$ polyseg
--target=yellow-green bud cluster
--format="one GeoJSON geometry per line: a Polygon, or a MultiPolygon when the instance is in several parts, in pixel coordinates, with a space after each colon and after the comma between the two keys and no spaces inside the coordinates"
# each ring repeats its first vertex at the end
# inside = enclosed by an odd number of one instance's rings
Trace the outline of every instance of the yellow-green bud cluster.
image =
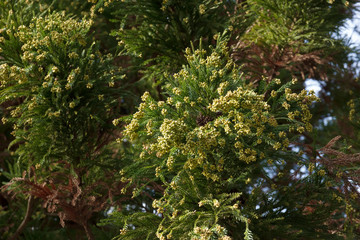
{"type": "Polygon", "coordinates": [[[348,104],[349,112],[348,117],[350,121],[356,124],[360,124],[360,119],[359,115],[360,111],[360,98],[354,98],[349,101],[348,100],[347,106],[348,104]]]}
{"type": "MultiPolygon", "coordinates": [[[[309,105],[316,99],[315,95],[304,90],[299,93],[293,93],[290,86],[297,81],[284,85],[275,79],[273,85],[269,83],[266,91],[261,92],[256,87],[247,84],[240,70],[228,56],[226,45],[220,42],[210,55],[205,57],[206,51],[200,49],[191,54],[190,50],[186,50],[188,65],[180,71],[169,78],[169,82],[166,86],[167,94],[165,101],[155,101],[148,92],[144,93],[141,104],[131,120],[125,128],[124,137],[129,139],[142,150],[137,157],[140,161],[149,162],[154,168],[155,176],[163,180],[166,187],[165,193],[161,200],[154,201],[154,206],[160,214],[169,215],[169,219],[179,219],[178,215],[190,214],[181,211],[182,184],[191,184],[196,192],[197,180],[213,182],[215,186],[217,182],[232,181],[234,175],[238,175],[245,171],[249,165],[262,164],[275,165],[270,156],[276,155],[278,151],[286,152],[290,143],[289,137],[298,134],[311,130],[309,105]]],[[[195,226],[191,235],[192,239],[208,239],[212,237],[219,239],[230,239],[220,225],[214,224],[214,229],[207,226],[195,226]]],[[[218,199],[204,200],[200,197],[199,208],[206,204],[216,212],[223,208],[222,200],[218,199]]],[[[164,239],[172,232],[166,232],[160,225],[157,234],[160,239],[164,239]]],[[[230,207],[232,212],[239,211],[239,205],[232,203],[230,207]]],[[[247,177],[242,181],[246,184],[251,184],[252,180],[247,177]]]]}
{"type": "MultiPolygon", "coordinates": [[[[225,44],[219,44],[218,48],[208,57],[204,56],[206,52],[202,50],[196,50],[193,55],[187,54],[189,65],[173,76],[174,80],[167,85],[169,95],[166,101],[155,102],[147,91],[142,97],[143,102],[124,131],[124,136],[134,140],[139,139],[147,149],[143,149],[141,159],[151,159],[155,157],[164,162],[163,166],[168,166],[168,170],[175,170],[172,163],[181,159],[182,165],[177,171],[184,169],[194,170],[200,168],[203,175],[207,178],[216,181],[222,178],[222,172],[235,170],[226,168],[227,164],[233,165],[234,160],[249,164],[258,160],[265,159],[269,151],[287,151],[290,141],[287,136],[292,132],[296,131],[301,134],[306,130],[310,131],[312,127],[309,122],[311,115],[308,106],[316,99],[315,95],[304,90],[299,93],[293,93],[289,87],[297,81],[293,80],[288,87],[282,85],[273,87],[269,98],[265,99],[265,93],[257,93],[253,87],[245,84],[240,71],[227,56],[227,50],[225,44]],[[229,153],[238,158],[229,157],[229,153]]],[[[159,174],[164,170],[159,168],[159,174]]]]}
{"type": "MultiPolygon", "coordinates": [[[[13,133],[17,139],[23,139],[25,143],[20,146],[27,150],[22,151],[38,161],[45,157],[34,155],[46,153],[46,148],[39,151],[36,145],[40,143],[45,147],[54,150],[50,142],[56,142],[56,148],[68,148],[69,143],[62,140],[71,138],[74,145],[80,136],[89,136],[95,133],[100,126],[105,127],[105,122],[113,120],[111,108],[115,103],[114,92],[111,88],[124,76],[119,74],[112,64],[112,55],[103,56],[99,51],[98,46],[89,36],[89,30],[92,24],[91,20],[71,18],[62,13],[50,13],[44,12],[43,16],[34,18],[29,25],[12,25],[6,34],[12,34],[13,39],[8,39],[4,43],[10,45],[9,41],[13,40],[18,46],[18,51],[14,51],[13,56],[3,55],[7,63],[0,65],[0,104],[15,99],[21,99],[17,108],[9,107],[10,113],[6,120],[16,124],[13,133]],[[54,131],[43,137],[38,132],[50,131],[54,131]],[[65,131],[57,131],[60,129],[68,129],[65,131]],[[30,155],[27,151],[33,151],[30,155]]],[[[87,144],[82,144],[78,152],[84,152],[87,144]]],[[[92,136],[85,141],[92,142],[92,136]]]]}

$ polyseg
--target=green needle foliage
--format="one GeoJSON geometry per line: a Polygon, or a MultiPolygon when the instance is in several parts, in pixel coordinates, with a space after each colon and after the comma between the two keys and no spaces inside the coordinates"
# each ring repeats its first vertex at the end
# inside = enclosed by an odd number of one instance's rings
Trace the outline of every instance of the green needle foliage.
{"type": "Polygon", "coordinates": [[[356,239],[360,238],[359,86],[357,64],[359,51],[340,35],[340,30],[356,11],[355,0],[196,0],[190,1],[168,0],[35,0],[0,0],[0,177],[2,184],[0,195],[0,239],[71,239],[178,240],[356,239]],[[322,84],[322,90],[317,94],[304,88],[309,78],[322,84]]]}
{"type": "Polygon", "coordinates": [[[186,62],[184,55],[185,48],[190,47],[190,41],[197,45],[201,38],[206,47],[213,41],[213,35],[223,31],[230,26],[235,5],[234,1],[184,1],[172,0],[164,1],[160,0],[154,1],[145,1],[105,1],[106,6],[105,11],[109,11],[115,20],[120,23],[120,29],[115,30],[112,35],[119,39],[119,44],[122,48],[123,54],[133,56],[136,61],[136,70],[141,70],[143,74],[142,79],[146,79],[157,82],[161,82],[165,71],[175,72],[179,70],[182,64],[186,62]]]}
{"type": "MultiPolygon", "coordinates": [[[[111,54],[103,56],[99,50],[99,44],[90,40],[89,33],[92,24],[92,20],[80,19],[68,17],[63,13],[49,13],[44,16],[34,17],[28,25],[18,25],[11,21],[7,24],[8,30],[3,31],[2,52],[0,80],[1,84],[0,95],[0,103],[8,105],[7,110],[10,116],[1,118],[3,123],[9,122],[13,124],[12,135],[16,138],[9,144],[9,148],[16,148],[16,164],[24,169],[33,169],[28,171],[29,179],[21,179],[14,181],[20,183],[21,189],[29,189],[36,197],[46,199],[53,198],[45,204],[49,212],[53,212],[59,208],[59,215],[63,225],[64,219],[75,221],[87,229],[87,217],[78,220],[70,215],[70,211],[61,202],[71,200],[74,207],[80,193],[85,198],[93,199],[95,212],[101,209],[107,199],[101,203],[96,203],[103,196],[103,188],[97,193],[99,187],[106,183],[106,169],[99,172],[99,165],[107,165],[107,161],[113,153],[108,150],[114,127],[111,122],[119,112],[118,106],[120,97],[125,95],[124,87],[122,83],[123,75],[120,68],[113,65],[113,58],[111,54]],[[68,184],[69,195],[61,196],[58,192],[63,184],[68,184]],[[43,185],[38,184],[49,181],[53,183],[53,193],[43,185]],[[100,178],[104,181],[97,186],[93,184],[100,178]],[[11,44],[18,44],[16,51],[10,48],[11,44]],[[88,178],[90,173],[95,174],[95,178],[88,178]],[[100,196],[97,200],[92,194],[96,194],[100,196]],[[80,184],[84,185],[85,189],[81,190],[80,184]]],[[[16,190],[14,183],[8,190],[16,190]]],[[[87,204],[79,200],[78,205],[87,204]]],[[[93,234],[86,230],[89,237],[93,234]]]]}
{"type": "MultiPolygon", "coordinates": [[[[56,158],[79,164],[84,163],[83,159],[90,158],[91,154],[103,140],[105,129],[111,127],[110,122],[114,113],[113,108],[117,103],[115,96],[122,92],[114,87],[123,76],[111,64],[111,55],[103,57],[97,49],[96,43],[86,43],[86,35],[89,30],[91,22],[84,20],[67,19],[62,14],[52,14],[48,16],[36,18],[29,27],[22,25],[17,28],[17,35],[21,44],[21,63],[5,63],[1,65],[1,102],[12,101],[20,99],[20,104],[11,107],[10,117],[2,120],[14,122],[14,134],[16,138],[12,144],[23,142],[17,150],[20,160],[24,157],[29,165],[48,163],[50,159],[56,158]]],[[[4,62],[11,61],[5,57],[4,62]]]]}
{"type": "MultiPolygon", "coordinates": [[[[153,229],[148,232],[156,232],[156,236],[161,239],[227,239],[231,237],[252,239],[251,229],[258,229],[248,222],[259,224],[270,235],[276,236],[277,229],[256,220],[267,214],[267,220],[286,223],[293,213],[268,214],[276,209],[292,212],[296,206],[284,203],[281,194],[289,194],[285,186],[277,186],[274,180],[269,178],[270,172],[278,174],[278,178],[289,170],[284,168],[286,162],[297,163],[301,157],[295,157],[293,151],[288,148],[290,142],[306,130],[311,131],[309,105],[318,98],[304,90],[300,94],[292,93],[291,87],[296,80],[282,85],[279,79],[267,84],[265,80],[257,87],[246,82],[244,74],[229,57],[225,41],[219,38],[217,45],[208,55],[203,49],[195,50],[192,54],[187,50],[188,65],[184,66],[182,70],[171,77],[166,85],[166,101],[154,101],[147,92],[142,97],[142,102],[124,132],[124,137],[138,145],[138,155],[134,155],[136,161],[148,171],[153,171],[155,177],[161,180],[165,188],[162,197],[153,201],[152,205],[163,218],[157,227],[153,221],[144,220],[142,224],[150,223],[153,229]],[[272,201],[265,200],[263,208],[257,209],[262,201],[258,196],[271,195],[272,201]],[[237,224],[237,229],[233,228],[232,224],[237,224]],[[265,191],[265,186],[272,188],[265,191]]],[[[313,229],[302,229],[296,222],[287,230],[283,229],[277,236],[286,236],[290,239],[317,234],[324,227],[315,228],[316,224],[312,225],[313,229]]],[[[139,239],[143,232],[143,227],[139,228],[138,237],[133,238],[138,229],[135,223],[135,231],[127,228],[133,225],[131,216],[125,223],[123,232],[118,239],[139,239]]],[[[141,178],[140,172],[129,167],[129,174],[136,173],[129,179],[129,185],[141,178]]],[[[325,212],[319,211],[319,215],[311,215],[311,219],[322,219],[325,212]]],[[[148,218],[152,219],[155,213],[149,213],[148,218]]],[[[313,187],[319,189],[318,182],[313,187]]],[[[299,205],[305,205],[300,200],[299,205]]]]}

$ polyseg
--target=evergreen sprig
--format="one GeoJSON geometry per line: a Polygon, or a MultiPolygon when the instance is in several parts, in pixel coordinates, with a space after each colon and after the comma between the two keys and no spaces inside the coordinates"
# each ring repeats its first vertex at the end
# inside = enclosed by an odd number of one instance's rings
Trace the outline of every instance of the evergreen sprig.
{"type": "Polygon", "coordinates": [[[2,89],[0,94],[2,102],[19,99],[21,103],[12,107],[11,116],[3,121],[13,121],[16,127],[13,134],[16,138],[14,143],[24,142],[17,151],[21,156],[25,157],[28,164],[42,164],[54,158],[62,159],[79,164],[89,159],[106,138],[105,128],[111,129],[111,122],[117,98],[120,92],[118,88],[122,76],[116,68],[112,66],[112,56],[101,56],[96,43],[87,43],[86,38],[92,23],[84,19],[80,21],[69,19],[62,14],[54,13],[44,18],[40,17],[32,20],[35,22],[28,27],[23,25],[19,26],[17,34],[21,43],[21,63],[1,64],[1,77],[2,89]],[[27,157],[31,156],[32,161],[27,157]]]}
{"type": "MultiPolygon", "coordinates": [[[[168,77],[169,81],[166,85],[166,101],[154,101],[147,92],[142,97],[143,102],[124,131],[124,138],[139,145],[138,149],[143,149],[135,159],[149,173],[152,168],[155,176],[162,181],[165,187],[164,195],[158,200],[153,200],[153,206],[163,217],[162,223],[158,226],[157,233],[160,239],[170,235],[180,239],[184,233],[194,234],[192,238],[201,237],[212,240],[216,236],[220,239],[226,239],[228,221],[219,221],[228,218],[242,220],[248,225],[247,218],[256,217],[254,205],[249,204],[240,211],[219,208],[226,194],[223,190],[232,187],[236,197],[231,199],[239,198],[242,193],[250,194],[247,186],[251,181],[238,176],[252,168],[255,173],[271,163],[270,159],[275,153],[282,152],[285,160],[290,153],[288,136],[312,130],[309,122],[311,115],[307,106],[317,97],[304,91],[299,94],[293,93],[290,87],[292,83],[282,85],[279,79],[263,88],[256,88],[252,85],[247,84],[244,75],[229,57],[225,35],[219,35],[216,47],[208,55],[204,49],[193,50],[188,49],[186,57],[188,62],[180,72],[168,77]],[[210,205],[216,206],[202,210],[195,206],[210,205]],[[265,99],[265,92],[270,92],[270,96],[265,99]]],[[[125,173],[133,184],[132,179],[140,179],[130,166],[125,173]]],[[[242,228],[248,239],[251,239],[250,229],[242,228]]]]}

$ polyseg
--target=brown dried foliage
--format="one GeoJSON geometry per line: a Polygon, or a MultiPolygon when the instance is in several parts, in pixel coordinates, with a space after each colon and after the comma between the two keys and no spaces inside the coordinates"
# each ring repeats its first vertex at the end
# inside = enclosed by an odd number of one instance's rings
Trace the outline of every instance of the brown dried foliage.
{"type": "Polygon", "coordinates": [[[350,154],[345,153],[334,149],[334,146],[341,137],[337,136],[330,141],[326,146],[320,149],[326,156],[320,158],[320,162],[326,167],[330,175],[334,177],[338,182],[342,181],[344,185],[342,190],[346,197],[348,197],[356,195],[358,197],[351,197],[354,199],[360,204],[360,194],[358,190],[360,187],[360,153],[350,154]]]}
{"type": "MultiPolygon", "coordinates": [[[[326,146],[320,149],[321,152],[325,154],[325,156],[321,156],[319,161],[326,167],[329,176],[333,178],[338,183],[336,189],[341,195],[345,196],[345,201],[348,203],[352,202],[353,203],[360,207],[360,191],[359,193],[360,185],[360,153],[348,154],[335,149],[334,150],[334,146],[338,141],[342,137],[338,136],[330,141],[326,146]]],[[[360,221],[359,217],[354,214],[354,211],[346,211],[347,218],[354,226],[358,226],[356,230],[360,235],[360,221]]]]}
{"type": "Polygon", "coordinates": [[[265,76],[269,82],[280,74],[280,70],[285,69],[289,71],[293,77],[300,77],[304,80],[307,78],[313,78],[318,77],[323,80],[327,79],[325,67],[332,59],[329,57],[325,57],[322,51],[315,51],[307,53],[302,53],[299,48],[293,46],[289,46],[281,48],[278,46],[265,46],[240,40],[233,48],[232,58],[244,65],[243,66],[243,70],[249,73],[248,77],[250,81],[256,83],[265,76]]]}
{"type": "MultiPolygon", "coordinates": [[[[82,184],[79,176],[74,175],[69,172],[58,172],[52,173],[51,177],[45,181],[39,181],[35,174],[35,168],[31,167],[32,177],[28,176],[25,171],[22,177],[18,178],[14,178],[2,188],[16,194],[18,193],[13,190],[9,190],[12,185],[19,184],[17,189],[21,189],[21,192],[42,200],[42,205],[50,213],[57,213],[60,219],[60,223],[62,227],[65,227],[65,221],[71,221],[76,223],[83,227],[87,235],[88,239],[94,239],[88,224],[90,219],[95,212],[99,212],[103,210],[111,204],[114,195],[121,195],[121,190],[125,185],[127,183],[113,181],[114,178],[113,173],[109,173],[102,179],[88,185],[82,184]]],[[[122,202],[130,198],[127,194],[117,200],[116,204],[121,207],[121,202],[122,202]]],[[[66,169],[71,165],[65,162],[66,169]]]]}

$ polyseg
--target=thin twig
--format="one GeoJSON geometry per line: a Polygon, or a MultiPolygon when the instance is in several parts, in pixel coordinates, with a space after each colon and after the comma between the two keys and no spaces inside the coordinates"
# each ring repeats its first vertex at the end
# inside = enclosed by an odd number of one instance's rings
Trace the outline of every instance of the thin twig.
{"type": "Polygon", "coordinates": [[[23,220],[19,226],[16,231],[13,235],[9,240],[14,240],[18,239],[19,235],[21,234],[25,227],[28,222],[30,221],[33,210],[34,204],[34,197],[30,195],[29,200],[28,198],[27,209],[25,216],[23,220]]]}

